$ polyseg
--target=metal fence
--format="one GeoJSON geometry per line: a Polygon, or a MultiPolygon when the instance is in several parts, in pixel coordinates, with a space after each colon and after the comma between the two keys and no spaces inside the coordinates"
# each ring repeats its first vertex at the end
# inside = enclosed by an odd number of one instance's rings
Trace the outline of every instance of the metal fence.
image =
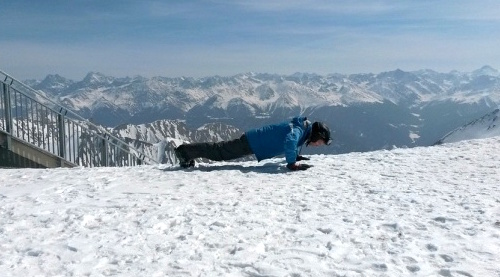
{"type": "Polygon", "coordinates": [[[155,160],[146,156],[136,149],[130,146],[101,127],[93,124],[45,97],[42,92],[37,91],[23,84],[0,70],[0,130],[41,150],[61,158],[72,164],[88,167],[107,166],[131,166],[143,164],[156,164],[155,160]]]}

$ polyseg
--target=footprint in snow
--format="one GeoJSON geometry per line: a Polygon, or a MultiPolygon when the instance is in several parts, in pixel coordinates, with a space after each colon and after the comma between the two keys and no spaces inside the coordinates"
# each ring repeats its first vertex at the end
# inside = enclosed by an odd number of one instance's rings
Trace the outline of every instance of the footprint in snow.
{"type": "Polygon", "coordinates": [[[440,216],[440,217],[433,218],[433,220],[441,223],[452,222],[458,221],[455,219],[443,217],[440,216]]]}
{"type": "Polygon", "coordinates": [[[454,260],[451,256],[444,254],[440,254],[442,255],[438,255],[446,262],[453,262],[454,260]]]}
{"type": "Polygon", "coordinates": [[[420,271],[420,266],[418,266],[418,261],[412,257],[406,256],[402,258],[402,260],[406,265],[407,263],[406,269],[411,272],[414,273],[420,271]]]}
{"type": "Polygon", "coordinates": [[[333,230],[330,228],[318,228],[316,229],[324,234],[330,234],[333,230]]]}
{"type": "Polygon", "coordinates": [[[427,244],[426,246],[427,250],[428,250],[432,252],[434,252],[438,250],[437,246],[436,246],[432,244],[427,244]]]}

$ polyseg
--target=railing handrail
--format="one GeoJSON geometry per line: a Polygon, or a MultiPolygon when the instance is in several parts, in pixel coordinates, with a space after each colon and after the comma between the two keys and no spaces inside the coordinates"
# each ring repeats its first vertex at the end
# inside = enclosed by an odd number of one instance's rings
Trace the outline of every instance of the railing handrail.
{"type": "Polygon", "coordinates": [[[117,143],[112,143],[121,149],[135,156],[139,159],[149,164],[159,164],[156,160],[146,155],[134,147],[126,143],[126,142],[109,132],[103,127],[95,124],[84,118],[71,110],[70,110],[42,94],[43,91],[33,89],[22,82],[14,78],[10,75],[1,70],[0,69],[0,74],[2,74],[0,82],[7,84],[15,89],[24,96],[35,102],[36,102],[55,113],[63,116],[68,120],[77,125],[83,128],[91,130],[89,127],[95,128],[95,134],[100,138],[108,140],[113,140],[117,143]],[[24,89],[48,102],[53,105],[53,107],[47,106],[20,89],[20,88],[24,89]],[[118,143],[120,143],[127,146],[129,150],[122,148],[118,143]],[[82,122],[88,125],[88,127],[83,125],[82,122]],[[70,117],[66,117],[69,113],[70,117]],[[59,108],[59,111],[55,110],[59,108]]]}

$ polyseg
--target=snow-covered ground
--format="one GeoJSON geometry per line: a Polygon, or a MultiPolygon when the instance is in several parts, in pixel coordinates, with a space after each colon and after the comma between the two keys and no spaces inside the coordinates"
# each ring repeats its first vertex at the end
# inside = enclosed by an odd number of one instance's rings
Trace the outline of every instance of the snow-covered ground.
{"type": "Polygon", "coordinates": [[[500,137],[430,147],[329,156],[311,156],[312,169],[301,172],[290,172],[284,167],[283,159],[255,162],[202,164],[194,170],[179,170],[168,167],[146,166],[131,168],[19,169],[0,169],[0,276],[330,276],[500,276],[500,137]]]}

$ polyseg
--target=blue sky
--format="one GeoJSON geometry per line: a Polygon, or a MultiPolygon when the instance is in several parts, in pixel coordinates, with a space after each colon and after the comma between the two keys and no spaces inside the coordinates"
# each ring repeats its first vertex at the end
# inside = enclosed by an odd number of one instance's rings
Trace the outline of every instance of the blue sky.
{"type": "Polygon", "coordinates": [[[248,72],[288,74],[302,72],[323,74],[336,73],[376,73],[398,69],[407,70],[431,69],[442,72],[454,70],[471,71],[487,65],[500,69],[500,0],[462,0],[343,0],[208,0],[204,1],[102,0],[15,0],[2,3],[0,9],[2,20],[0,27],[0,69],[19,79],[42,78],[49,74],[57,74],[80,81],[90,70],[117,77],[136,76],[199,77],[217,75],[225,76],[248,72]]]}

